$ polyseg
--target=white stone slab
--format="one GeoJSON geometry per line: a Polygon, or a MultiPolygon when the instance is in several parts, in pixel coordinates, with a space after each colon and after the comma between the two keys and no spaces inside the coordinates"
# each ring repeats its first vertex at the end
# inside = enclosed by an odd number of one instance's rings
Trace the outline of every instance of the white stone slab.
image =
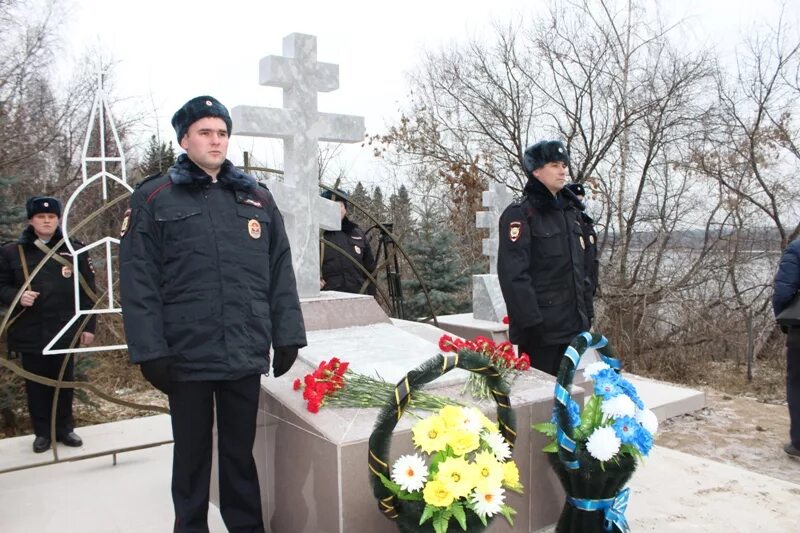
{"type": "Polygon", "coordinates": [[[495,274],[473,275],[473,315],[475,319],[499,323],[502,323],[503,317],[507,315],[507,309],[500,285],[498,276],[495,274]]]}
{"type": "MultiPolygon", "coordinates": [[[[380,377],[390,383],[396,383],[405,376],[407,372],[439,353],[438,344],[427,340],[397,327],[390,323],[383,323],[341,329],[312,331],[307,333],[308,345],[300,351],[299,358],[315,368],[321,361],[336,357],[348,361],[352,370],[359,373],[380,377]]],[[[434,381],[430,386],[442,386],[465,380],[467,373],[459,368],[434,381]]]]}
{"type": "Polygon", "coordinates": [[[485,336],[497,342],[502,342],[508,340],[508,326],[499,321],[483,320],[475,317],[473,313],[464,313],[460,314],[438,316],[437,319],[440,328],[445,330],[450,333],[466,339],[471,339],[479,335],[485,336]]]}

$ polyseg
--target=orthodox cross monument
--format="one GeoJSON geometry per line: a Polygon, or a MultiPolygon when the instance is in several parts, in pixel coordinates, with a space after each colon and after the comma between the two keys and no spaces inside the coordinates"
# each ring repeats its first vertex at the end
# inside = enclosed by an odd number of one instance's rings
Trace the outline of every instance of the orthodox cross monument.
{"type": "Polygon", "coordinates": [[[293,32],[283,39],[283,56],[270,55],[261,59],[259,66],[259,84],[265,86],[283,88],[283,108],[270,108],[241,105],[232,108],[233,134],[239,135],[282,139],[284,144],[284,183],[270,182],[269,186],[285,218],[300,297],[313,297],[319,295],[319,228],[331,230],[340,229],[340,213],[336,203],[319,196],[318,142],[354,143],[363,140],[365,134],[364,117],[318,112],[318,92],[330,92],[339,88],[339,67],[335,64],[318,62],[316,37],[293,32]]]}
{"type": "Polygon", "coordinates": [[[489,210],[476,212],[476,227],[489,229],[489,238],[482,240],[483,254],[489,257],[490,273],[482,275],[473,275],[473,315],[476,319],[500,322],[507,311],[503,297],[501,292],[497,275],[497,258],[499,242],[499,219],[503,211],[513,200],[512,192],[504,184],[492,183],[488,189],[482,193],[482,204],[489,210]]]}

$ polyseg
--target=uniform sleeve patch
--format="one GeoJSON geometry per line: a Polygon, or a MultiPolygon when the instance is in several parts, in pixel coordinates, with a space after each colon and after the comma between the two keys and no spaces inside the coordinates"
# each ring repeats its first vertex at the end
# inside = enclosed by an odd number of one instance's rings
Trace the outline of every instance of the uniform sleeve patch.
{"type": "Polygon", "coordinates": [[[521,234],[521,230],[522,222],[518,221],[514,221],[509,224],[509,238],[511,242],[516,242],[519,238],[521,234]]]}
{"type": "Polygon", "coordinates": [[[124,237],[129,225],[131,210],[129,207],[126,211],[125,211],[120,230],[120,238],[124,237]]]}

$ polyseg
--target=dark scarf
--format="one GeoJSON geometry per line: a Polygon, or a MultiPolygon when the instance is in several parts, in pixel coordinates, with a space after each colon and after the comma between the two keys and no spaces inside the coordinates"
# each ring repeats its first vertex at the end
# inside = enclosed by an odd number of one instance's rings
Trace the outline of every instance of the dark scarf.
{"type": "Polygon", "coordinates": [[[524,188],[524,193],[534,207],[542,209],[565,209],[571,204],[581,211],[585,209],[584,205],[571,190],[565,187],[554,196],[537,178],[530,178],[524,188]]]}
{"type": "MultiPolygon", "coordinates": [[[[32,244],[39,238],[31,225],[28,225],[26,229],[23,231],[18,240],[18,244],[25,245],[32,244]]],[[[60,226],[57,226],[53,235],[47,244],[50,247],[60,241],[63,235],[60,226]]]]}
{"type": "MultiPolygon", "coordinates": [[[[184,185],[191,184],[204,185],[212,183],[211,177],[201,169],[184,153],[179,156],[176,162],[167,172],[172,182],[177,185],[184,185]]],[[[227,158],[223,163],[217,176],[217,180],[225,187],[234,190],[240,190],[249,192],[255,190],[257,183],[255,179],[236,168],[227,158]]]]}

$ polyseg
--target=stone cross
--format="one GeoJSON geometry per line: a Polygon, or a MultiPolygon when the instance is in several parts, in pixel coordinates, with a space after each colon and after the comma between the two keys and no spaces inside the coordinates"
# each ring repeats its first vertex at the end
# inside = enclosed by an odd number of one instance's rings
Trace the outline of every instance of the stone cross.
{"type": "Polygon", "coordinates": [[[477,319],[499,322],[507,312],[497,276],[497,255],[499,243],[499,219],[503,211],[513,200],[512,193],[504,184],[492,183],[487,191],[483,191],[482,200],[483,206],[489,210],[476,213],[476,227],[489,229],[489,238],[482,240],[483,254],[489,257],[490,273],[482,275],[473,275],[473,317],[477,319]]]}
{"type": "Polygon", "coordinates": [[[490,274],[497,275],[497,254],[499,243],[498,229],[500,216],[505,209],[513,200],[513,196],[511,192],[504,184],[496,183],[492,183],[488,189],[482,193],[482,205],[489,209],[485,211],[476,212],[476,228],[482,228],[489,229],[489,238],[482,241],[483,251],[483,255],[489,256],[490,270],[490,274]]]}
{"type": "Polygon", "coordinates": [[[283,56],[270,55],[261,59],[259,66],[259,84],[283,89],[283,108],[269,108],[250,106],[237,106],[232,108],[233,134],[282,139],[284,144],[284,185],[270,184],[282,213],[285,217],[299,293],[300,297],[311,297],[319,295],[319,229],[338,230],[341,222],[338,204],[319,197],[319,177],[318,142],[352,143],[362,141],[365,134],[364,117],[318,112],[318,92],[330,92],[339,88],[338,65],[318,62],[316,36],[293,33],[283,39],[283,56]]]}

